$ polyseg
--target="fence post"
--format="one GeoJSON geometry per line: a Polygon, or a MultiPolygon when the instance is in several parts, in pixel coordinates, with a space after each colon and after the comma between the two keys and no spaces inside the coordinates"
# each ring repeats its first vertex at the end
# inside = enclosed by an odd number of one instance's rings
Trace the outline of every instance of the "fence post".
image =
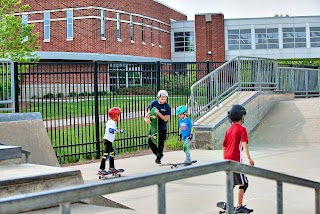
{"type": "Polygon", "coordinates": [[[320,214],[320,189],[315,189],[315,212],[316,214],[320,214]]]}
{"type": "Polygon", "coordinates": [[[157,89],[156,93],[160,90],[161,84],[160,85],[161,78],[161,65],[160,61],[157,61],[156,63],[156,67],[157,75],[156,73],[157,79],[157,87],[156,85],[157,89]]]}
{"type": "Polygon", "coordinates": [[[99,129],[100,131],[99,122],[99,118],[98,93],[98,65],[97,61],[95,61],[93,62],[94,68],[94,98],[95,116],[95,123],[96,143],[97,155],[97,159],[101,158],[100,157],[100,136],[99,129]]]}
{"type": "Polygon", "coordinates": [[[14,96],[14,104],[13,109],[14,107],[15,112],[19,112],[19,81],[18,74],[19,76],[18,67],[18,62],[14,62],[14,95],[11,96],[14,96]]]}
{"type": "MultiPolygon", "coordinates": [[[[211,77],[208,83],[207,94],[207,103],[210,103],[211,101],[211,95],[212,97],[211,92],[212,77],[211,77]]],[[[206,62],[206,75],[209,75],[210,71],[210,64],[208,60],[206,62]]]]}
{"type": "Polygon", "coordinates": [[[166,196],[165,183],[160,183],[162,184],[158,184],[158,214],[165,214],[166,212],[166,196]]]}
{"type": "Polygon", "coordinates": [[[233,199],[234,195],[233,194],[234,178],[233,171],[227,170],[226,173],[226,178],[227,186],[226,184],[227,198],[227,213],[233,213],[234,211],[234,203],[233,199]]]}
{"type": "Polygon", "coordinates": [[[241,91],[241,57],[238,56],[237,59],[237,63],[238,69],[237,67],[238,79],[238,91],[241,91]]]}
{"type": "Polygon", "coordinates": [[[277,181],[277,214],[283,214],[283,185],[281,181],[277,181]]]}

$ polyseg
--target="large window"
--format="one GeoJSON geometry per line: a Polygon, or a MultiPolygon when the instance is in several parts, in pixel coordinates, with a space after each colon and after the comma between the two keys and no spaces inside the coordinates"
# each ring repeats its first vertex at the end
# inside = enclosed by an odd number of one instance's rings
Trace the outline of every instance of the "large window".
{"type": "Polygon", "coordinates": [[[231,50],[247,49],[251,49],[251,30],[249,29],[242,29],[238,30],[228,30],[228,49],[231,50]]]}
{"type": "Polygon", "coordinates": [[[278,29],[276,28],[270,28],[266,29],[262,28],[264,29],[255,29],[255,39],[256,49],[277,49],[279,48],[278,29]]]}
{"type": "Polygon", "coordinates": [[[161,33],[160,26],[161,26],[159,21],[158,26],[158,38],[159,46],[161,46],[161,33]]]}
{"type": "Polygon", "coordinates": [[[106,39],[106,33],[105,28],[106,30],[105,25],[105,12],[106,11],[102,10],[100,12],[101,28],[101,37],[102,39],[106,39]]]}
{"type": "Polygon", "coordinates": [[[50,12],[44,12],[44,41],[50,41],[50,12]]]}
{"type": "Polygon", "coordinates": [[[154,44],[154,31],[153,33],[154,28],[153,24],[153,20],[151,20],[151,27],[150,25],[151,31],[151,42],[153,46],[154,44]]]}
{"type": "Polygon", "coordinates": [[[73,39],[73,12],[72,10],[68,10],[67,13],[67,39],[73,39]]]}
{"type": "Polygon", "coordinates": [[[117,26],[116,24],[117,39],[119,41],[121,41],[121,22],[120,13],[117,13],[117,26]]]}
{"type": "MultiPolygon", "coordinates": [[[[22,28],[23,30],[25,25],[26,27],[28,24],[28,15],[27,14],[23,14],[22,17],[22,28]]],[[[22,42],[24,42],[28,41],[28,36],[27,36],[23,38],[22,42]]]]}
{"type": "Polygon", "coordinates": [[[175,32],[174,35],[174,44],[175,52],[193,51],[195,51],[195,41],[194,32],[190,31],[192,32],[175,32]]]}
{"type": "Polygon", "coordinates": [[[313,47],[320,47],[320,27],[310,27],[310,46],[313,47]]]}
{"type": "Polygon", "coordinates": [[[283,48],[305,48],[306,46],[306,31],[304,27],[298,27],[296,28],[283,28],[283,48]]]}
{"type": "Polygon", "coordinates": [[[134,26],[133,15],[130,15],[130,38],[133,43],[134,40],[134,26]]]}
{"type": "Polygon", "coordinates": [[[145,28],[144,30],[145,27],[144,18],[141,19],[141,23],[142,37],[142,43],[146,42],[145,41],[145,28]]]}

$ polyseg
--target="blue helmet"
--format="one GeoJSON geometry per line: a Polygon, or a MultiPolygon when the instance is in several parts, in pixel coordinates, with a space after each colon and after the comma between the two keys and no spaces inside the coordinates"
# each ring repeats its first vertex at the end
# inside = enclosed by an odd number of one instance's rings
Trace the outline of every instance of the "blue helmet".
{"type": "Polygon", "coordinates": [[[177,107],[176,111],[176,115],[179,115],[185,113],[187,110],[187,106],[186,105],[182,105],[182,106],[177,107]]]}

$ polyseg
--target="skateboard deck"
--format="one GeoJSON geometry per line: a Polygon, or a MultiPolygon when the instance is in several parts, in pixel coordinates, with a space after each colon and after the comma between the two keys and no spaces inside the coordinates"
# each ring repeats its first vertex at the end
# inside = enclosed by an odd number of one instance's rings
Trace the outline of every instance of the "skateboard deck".
{"type": "Polygon", "coordinates": [[[183,162],[179,163],[170,163],[160,165],[162,166],[171,166],[172,170],[173,168],[177,168],[183,166],[187,166],[192,165],[192,164],[197,162],[197,160],[194,160],[188,163],[183,162]]]}
{"type": "Polygon", "coordinates": [[[115,178],[117,177],[121,177],[121,175],[124,171],[124,169],[117,169],[118,172],[109,172],[108,170],[108,174],[98,174],[100,173],[96,174],[100,177],[97,178],[102,179],[106,179],[110,178],[108,176],[115,178]]]}
{"type": "Polygon", "coordinates": [[[158,143],[158,117],[156,113],[156,109],[158,108],[154,107],[153,107],[150,112],[150,121],[151,121],[150,125],[150,129],[148,137],[152,139],[150,140],[155,144],[157,145],[158,143]]]}

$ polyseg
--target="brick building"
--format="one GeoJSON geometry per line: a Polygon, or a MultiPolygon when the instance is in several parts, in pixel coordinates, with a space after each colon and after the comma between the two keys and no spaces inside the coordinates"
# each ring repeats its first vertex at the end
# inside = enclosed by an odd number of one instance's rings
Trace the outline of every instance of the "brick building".
{"type": "Polygon", "coordinates": [[[39,33],[39,43],[40,49],[38,53],[42,61],[51,60],[71,60],[75,61],[90,60],[139,62],[169,61],[178,62],[203,62],[208,60],[219,62],[227,60],[239,55],[263,57],[282,59],[307,58],[320,58],[320,16],[290,17],[247,18],[237,19],[225,19],[222,13],[195,14],[195,20],[187,20],[187,15],[156,0],[127,0],[117,1],[85,0],[55,1],[23,0],[23,4],[28,4],[32,7],[28,12],[21,14],[24,22],[35,25],[35,32],[39,33]]]}

